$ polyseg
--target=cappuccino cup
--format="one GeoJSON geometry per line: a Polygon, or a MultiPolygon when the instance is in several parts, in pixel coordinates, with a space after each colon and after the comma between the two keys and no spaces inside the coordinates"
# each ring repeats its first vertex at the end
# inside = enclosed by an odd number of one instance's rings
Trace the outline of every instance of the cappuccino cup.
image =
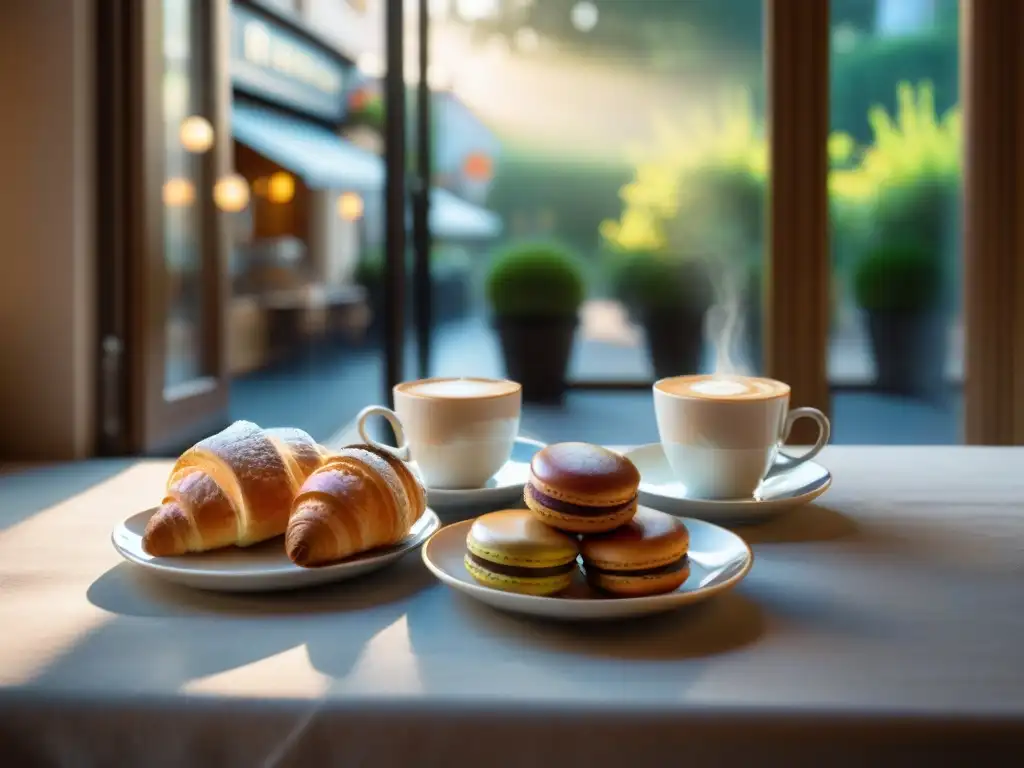
{"type": "Polygon", "coordinates": [[[519,383],[507,380],[476,378],[432,378],[400,383],[393,388],[395,410],[380,406],[370,406],[362,410],[357,417],[358,431],[365,442],[392,452],[405,461],[414,461],[426,485],[438,489],[470,489],[483,487],[510,459],[519,429],[522,387],[519,383]],[[369,418],[378,415],[386,419],[393,429],[398,443],[397,449],[378,443],[367,434],[366,423],[369,418]]]}
{"type": "Polygon", "coordinates": [[[763,377],[698,375],[664,378],[655,383],[653,392],[657,425],[663,451],[676,479],[685,486],[689,497],[713,500],[751,498],[772,467],[797,419],[808,418],[818,423],[819,433],[814,446],[804,455],[796,457],[785,454],[791,461],[790,467],[809,460],[818,454],[830,438],[830,422],[822,412],[813,408],[789,409],[790,387],[785,383],[763,377]]]}

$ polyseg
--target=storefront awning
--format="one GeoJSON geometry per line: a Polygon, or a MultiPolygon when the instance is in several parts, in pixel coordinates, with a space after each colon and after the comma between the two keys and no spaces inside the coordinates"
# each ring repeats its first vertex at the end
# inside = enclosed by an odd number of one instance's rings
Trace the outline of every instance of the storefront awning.
{"type": "Polygon", "coordinates": [[[233,105],[232,132],[237,140],[299,176],[312,188],[348,189],[370,191],[382,188],[384,183],[384,167],[379,157],[349,144],[326,129],[309,121],[283,114],[273,110],[236,101],[233,105]]]}
{"type": "MultiPolygon", "coordinates": [[[[384,189],[385,167],[379,156],[354,146],[317,124],[270,109],[235,100],[233,107],[232,129],[235,139],[300,177],[311,188],[346,190],[374,193],[384,189]]],[[[488,239],[498,236],[502,229],[499,217],[487,210],[462,200],[446,190],[434,188],[431,193],[430,225],[433,237],[440,239],[488,239]]]]}
{"type": "Polygon", "coordinates": [[[462,200],[446,190],[433,188],[430,194],[430,227],[433,238],[442,239],[489,239],[497,237],[502,231],[501,219],[492,212],[462,200]]]}

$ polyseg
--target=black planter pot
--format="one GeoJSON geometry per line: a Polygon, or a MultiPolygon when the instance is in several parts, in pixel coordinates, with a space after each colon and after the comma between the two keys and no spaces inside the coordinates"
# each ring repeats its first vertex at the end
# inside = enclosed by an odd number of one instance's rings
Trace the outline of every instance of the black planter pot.
{"type": "Polygon", "coordinates": [[[867,316],[869,334],[877,372],[876,387],[883,392],[927,399],[940,398],[945,389],[944,382],[946,356],[945,323],[941,313],[926,313],[879,311],[868,311],[867,316]]]}
{"type": "Polygon", "coordinates": [[[508,377],[522,385],[524,402],[557,403],[563,399],[566,389],[567,370],[578,319],[573,318],[499,318],[495,322],[500,341],[508,377]]]}
{"type": "Polygon", "coordinates": [[[703,314],[699,313],[675,311],[671,312],[644,312],[640,319],[645,331],[650,358],[656,379],[672,376],[699,373],[701,365],[704,344],[703,333],[703,314]]]}

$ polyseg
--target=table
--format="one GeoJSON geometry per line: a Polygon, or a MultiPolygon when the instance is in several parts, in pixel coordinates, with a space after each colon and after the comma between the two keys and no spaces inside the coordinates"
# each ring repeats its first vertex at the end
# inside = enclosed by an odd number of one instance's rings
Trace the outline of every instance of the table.
{"type": "Polygon", "coordinates": [[[207,595],[157,582],[120,561],[107,537],[116,520],[154,503],[170,465],[166,461],[98,461],[25,470],[0,477],[0,765],[373,765],[377,766],[706,764],[867,765],[949,764],[956,757],[981,765],[1024,743],[1024,449],[830,447],[821,455],[836,481],[819,503],[742,532],[755,548],[755,567],[740,588],[697,607],[632,624],[571,626],[547,624],[497,613],[435,583],[415,555],[367,579],[310,592],[262,596],[207,595]]]}

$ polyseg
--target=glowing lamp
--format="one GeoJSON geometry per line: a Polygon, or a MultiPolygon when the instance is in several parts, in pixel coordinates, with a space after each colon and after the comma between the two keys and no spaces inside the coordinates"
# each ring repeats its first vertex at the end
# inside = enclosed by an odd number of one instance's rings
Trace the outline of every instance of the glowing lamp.
{"type": "Polygon", "coordinates": [[[175,208],[188,206],[194,203],[195,199],[195,188],[190,180],[182,178],[172,178],[166,180],[162,188],[162,198],[165,206],[175,208]]]}
{"type": "Polygon", "coordinates": [[[214,140],[214,131],[212,125],[204,118],[200,116],[191,116],[183,120],[179,128],[179,139],[182,146],[186,151],[197,154],[205,153],[211,148],[214,140]]]}
{"type": "Polygon", "coordinates": [[[242,211],[247,207],[250,198],[249,187],[245,179],[237,174],[230,174],[219,179],[214,186],[213,191],[214,202],[221,211],[235,213],[242,211]]]}
{"type": "Polygon", "coordinates": [[[293,199],[295,192],[295,182],[293,177],[289,173],[282,171],[277,171],[268,178],[266,194],[268,200],[273,203],[288,203],[293,199]]]}
{"type": "Polygon", "coordinates": [[[341,219],[348,221],[354,221],[359,219],[363,216],[364,210],[364,202],[361,196],[354,192],[345,192],[339,195],[337,206],[338,214],[341,219]]]}

